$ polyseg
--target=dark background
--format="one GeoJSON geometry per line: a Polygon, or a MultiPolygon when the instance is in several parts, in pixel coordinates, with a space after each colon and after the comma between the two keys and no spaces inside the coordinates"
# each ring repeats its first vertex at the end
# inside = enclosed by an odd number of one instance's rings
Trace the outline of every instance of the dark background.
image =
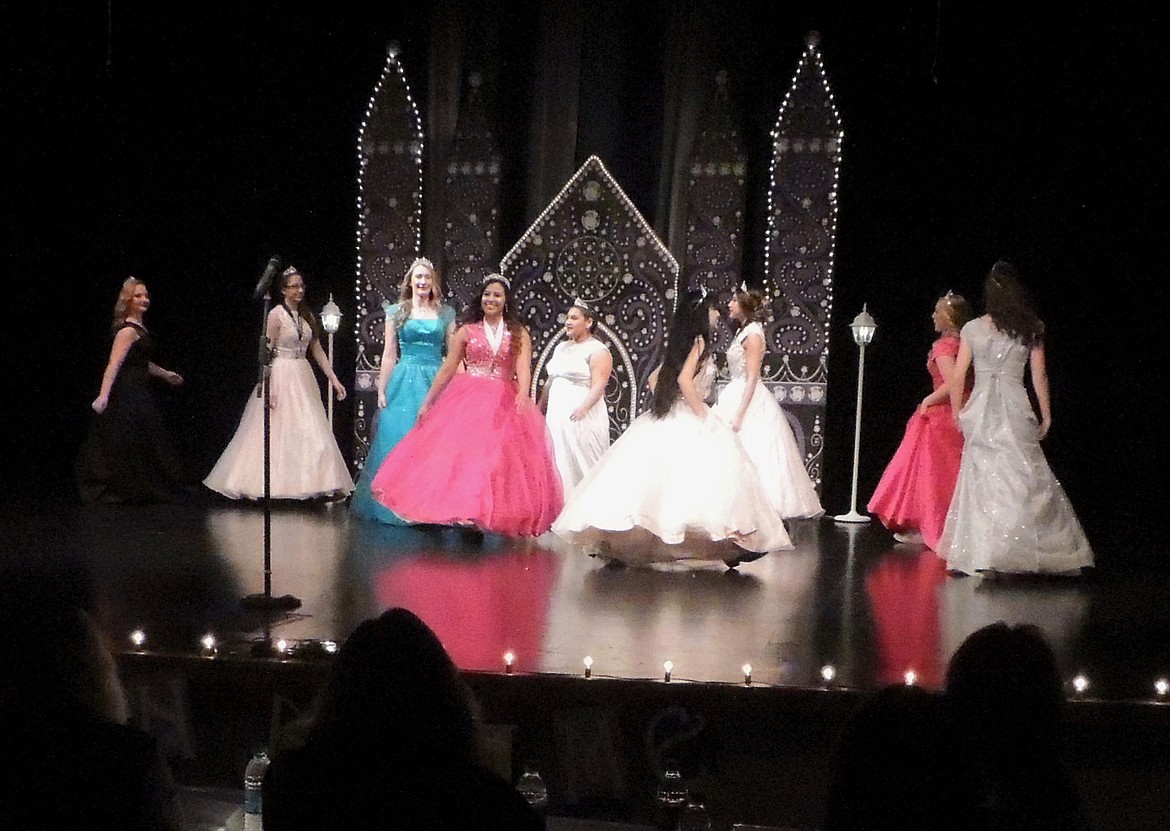
{"type": "MultiPolygon", "coordinates": [[[[1002,256],[1019,264],[1048,325],[1054,426],[1045,448],[1106,568],[1166,567],[1164,381],[1166,156],[1161,127],[1168,73],[1151,5],[1066,4],[1042,15],[1023,3],[890,2],[855,12],[842,3],[711,3],[706,47],[726,59],[751,160],[747,279],[759,282],[770,131],[810,29],[817,30],[846,131],[841,188],[824,492],[830,514],[848,509],[857,351],[846,327],[865,301],[881,327],[867,357],[859,503],[867,499],[929,383],[924,369],[934,299],[949,288],[977,300],[982,276],[1002,256]]],[[[4,27],[5,274],[9,288],[4,417],[3,494],[66,491],[107,355],[110,309],[126,274],[147,280],[154,304],[147,321],[159,342],[158,362],[187,377],[181,391],[159,390],[194,481],[205,475],[230,437],[251,384],[260,310],[250,293],[270,254],[288,257],[305,272],[308,302],[318,309],[332,292],[347,315],[337,346],[340,377],[351,379],[357,127],[389,41],[398,40],[410,82],[425,111],[432,11],[426,4],[166,3],[76,3],[21,12],[4,27]]],[[[618,33],[621,57],[591,65],[582,86],[578,160],[597,152],[655,227],[666,227],[657,214],[665,75],[661,55],[670,4],[598,1],[587,25],[618,33]]],[[[484,7],[485,36],[464,45],[463,66],[482,68],[497,105],[497,136],[505,157],[504,248],[528,226],[522,187],[537,34],[535,4],[500,1],[484,7]]],[[[339,437],[348,456],[350,410],[338,404],[339,437]]]]}

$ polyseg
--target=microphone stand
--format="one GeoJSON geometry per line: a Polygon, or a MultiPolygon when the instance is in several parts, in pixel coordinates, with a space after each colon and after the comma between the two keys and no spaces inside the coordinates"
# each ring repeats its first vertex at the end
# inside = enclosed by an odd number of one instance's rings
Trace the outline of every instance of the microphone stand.
{"type": "MultiPolygon", "coordinates": [[[[267,337],[267,320],[271,306],[270,296],[265,291],[261,332],[258,347],[259,381],[259,394],[263,399],[263,539],[264,593],[249,594],[241,600],[241,606],[246,610],[267,613],[289,611],[302,606],[300,599],[290,595],[273,597],[271,587],[272,566],[271,561],[271,405],[270,386],[271,366],[275,351],[267,337]]],[[[264,642],[256,644],[254,652],[261,651],[267,654],[274,654],[268,622],[266,617],[264,642]]]]}

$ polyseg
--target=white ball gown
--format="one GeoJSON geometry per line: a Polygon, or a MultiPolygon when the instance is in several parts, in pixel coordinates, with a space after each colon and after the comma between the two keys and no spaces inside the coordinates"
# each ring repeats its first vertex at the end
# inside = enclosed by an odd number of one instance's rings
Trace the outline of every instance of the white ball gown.
{"type": "Polygon", "coordinates": [[[958,480],[937,551],[952,570],[968,573],[983,571],[1027,573],[1077,574],[1082,567],[1093,565],[1094,555],[1066,494],[1049,467],[1039,442],[1037,421],[1023,382],[1030,347],[998,330],[988,319],[979,318],[964,325],[960,338],[971,347],[975,386],[959,417],[964,443],[958,480]]]}
{"type": "Polygon", "coordinates": [[[579,343],[568,339],[558,344],[546,366],[549,387],[546,419],[553,443],[555,461],[564,492],[567,496],[610,447],[609,419],[603,395],[580,421],[572,421],[571,416],[588,395],[591,383],[590,357],[607,349],[606,345],[591,337],[579,343]]]}
{"type": "MultiPolygon", "coordinates": [[[[274,402],[270,418],[270,487],[272,499],[306,499],[325,496],[346,496],[353,491],[354,485],[329,423],[315,376],[306,356],[313,338],[312,327],[289,312],[283,304],[270,311],[268,330],[275,352],[270,371],[270,389],[274,402]]],[[[204,483],[208,488],[230,498],[261,499],[264,494],[263,471],[263,426],[264,400],[253,392],[249,397],[236,432],[204,483]]]]}
{"type": "MultiPolygon", "coordinates": [[[[784,518],[807,518],[820,516],[824,512],[811,479],[803,463],[796,440],[784,411],[763,382],[758,379],[739,432],[741,443],[754,464],[776,511],[784,518]]],[[[733,421],[739,409],[747,382],[744,341],[753,334],[763,338],[764,332],[760,322],[750,322],[741,329],[726,352],[730,381],[721,392],[713,409],[728,425],[733,421]]]]}
{"type": "MultiPolygon", "coordinates": [[[[604,557],[632,565],[689,560],[726,560],[742,558],[746,552],[763,553],[793,547],[760,479],[734,432],[712,410],[702,419],[680,397],[662,419],[648,412],[637,418],[574,490],[552,530],[570,543],[597,544],[604,557]]],[[[707,396],[715,371],[709,357],[695,379],[700,396],[707,396]]]]}

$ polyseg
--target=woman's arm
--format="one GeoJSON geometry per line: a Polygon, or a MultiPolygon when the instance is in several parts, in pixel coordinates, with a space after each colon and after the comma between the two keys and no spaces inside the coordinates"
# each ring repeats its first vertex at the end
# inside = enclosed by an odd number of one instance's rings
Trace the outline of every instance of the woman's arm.
{"type": "Polygon", "coordinates": [[[148,371],[151,376],[157,377],[174,386],[182,385],[183,379],[179,373],[164,369],[153,362],[148,362],[148,371]]]}
{"type": "Polygon", "coordinates": [[[462,328],[455,331],[451,337],[447,355],[436,375],[429,390],[423,400],[418,413],[418,419],[421,420],[428,409],[457,371],[464,358],[466,339],[466,329],[462,328]]]}
{"type": "Polygon", "coordinates": [[[314,358],[329,381],[336,393],[337,399],[340,401],[345,399],[347,395],[347,390],[337,377],[326,353],[318,339],[314,338],[311,342],[309,348],[314,358]]]}
{"type": "Polygon", "coordinates": [[[114,338],[107,366],[103,374],[101,387],[97,398],[92,402],[91,407],[94,411],[100,414],[106,409],[111,391],[120,369],[131,347],[140,338],[137,332],[133,327],[127,326],[119,330],[114,338]]]}
{"type": "Polygon", "coordinates": [[[604,394],[607,385],[612,371],[612,356],[608,349],[598,349],[590,355],[588,361],[590,369],[590,389],[581,404],[570,416],[570,421],[578,421],[584,418],[604,394]]]}
{"type": "Polygon", "coordinates": [[[972,360],[972,352],[968,342],[964,337],[961,342],[958,355],[955,360],[953,369],[946,386],[950,399],[953,416],[957,421],[963,402],[963,395],[966,375],[972,360]]]}
{"type": "Polygon", "coordinates": [[[1045,349],[1042,343],[1032,347],[1030,354],[1030,370],[1032,385],[1039,405],[1041,417],[1038,438],[1042,440],[1050,429],[1052,421],[1049,388],[1046,370],[1046,360],[1045,349]]]}
{"type": "MultiPolygon", "coordinates": [[[[919,412],[924,415],[928,408],[949,399],[951,382],[956,366],[956,359],[949,355],[938,355],[935,359],[935,363],[939,370],[944,382],[940,387],[926,396],[919,405],[919,412]]],[[[965,386],[965,378],[960,381],[960,386],[965,386]]]]}
{"type": "Polygon", "coordinates": [[[741,429],[744,418],[748,409],[760,377],[765,348],[763,335],[753,332],[744,339],[746,384],[741,399],[740,405],[731,424],[732,429],[737,432],[741,429]]]}
{"type": "Polygon", "coordinates": [[[703,338],[699,336],[695,340],[685,362],[679,373],[678,384],[683,399],[696,415],[702,418],[706,418],[709,408],[698,393],[694,380],[699,358],[704,348],[703,338]]]}
{"type": "Polygon", "coordinates": [[[531,382],[531,353],[532,349],[530,336],[526,327],[520,326],[521,339],[516,359],[516,378],[518,387],[517,396],[517,406],[518,410],[525,403],[532,403],[529,394],[529,389],[531,382]]]}
{"type": "Polygon", "coordinates": [[[387,407],[386,394],[386,388],[397,362],[397,344],[396,325],[392,315],[387,314],[385,319],[384,336],[384,347],[380,364],[377,384],[378,404],[379,409],[387,407]]]}

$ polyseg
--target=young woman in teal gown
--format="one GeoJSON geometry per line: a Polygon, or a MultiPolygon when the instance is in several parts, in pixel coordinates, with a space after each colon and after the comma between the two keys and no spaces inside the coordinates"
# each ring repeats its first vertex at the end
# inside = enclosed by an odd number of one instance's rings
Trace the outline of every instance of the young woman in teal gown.
{"type": "Polygon", "coordinates": [[[370,484],[388,454],[414,425],[421,405],[443,361],[449,336],[454,327],[455,311],[443,303],[439,276],[430,260],[419,257],[408,269],[400,289],[399,303],[386,307],[385,342],[378,378],[378,404],[380,413],[371,447],[351,503],[352,512],[364,519],[398,525],[409,524],[372,497],[370,484]]]}

